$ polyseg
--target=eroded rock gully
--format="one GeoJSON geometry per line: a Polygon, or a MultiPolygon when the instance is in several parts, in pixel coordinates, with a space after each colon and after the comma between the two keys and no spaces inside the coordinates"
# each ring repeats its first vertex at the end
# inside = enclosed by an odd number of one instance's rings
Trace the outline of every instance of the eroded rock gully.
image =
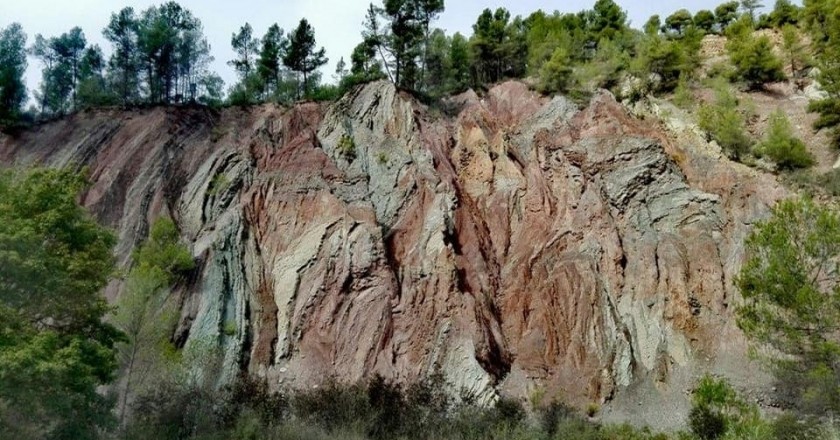
{"type": "MultiPolygon", "coordinates": [[[[488,402],[499,391],[523,397],[540,388],[578,403],[611,399],[624,388],[648,380],[667,390],[671,373],[701,363],[713,367],[720,356],[744,357],[743,342],[734,328],[731,306],[737,298],[731,282],[742,258],[742,241],[750,228],[784,192],[773,179],[697,151],[652,122],[633,118],[607,93],[596,96],[583,111],[563,98],[543,99],[518,82],[500,84],[481,99],[470,91],[447,102],[457,116],[437,116],[383,81],[359,88],[333,105],[301,104],[288,110],[270,106],[220,111],[182,108],[83,112],[0,141],[2,163],[88,166],[93,184],[82,202],[119,234],[118,257],[127,265],[131,250],[144,239],[151,221],[162,214],[172,215],[200,265],[192,282],[178,289],[182,318],[175,338],[186,344],[209,340],[222,346],[228,376],[243,369],[285,386],[308,386],[330,377],[351,381],[375,374],[410,382],[439,368],[457,389],[466,388],[488,402]]],[[[117,296],[121,287],[115,282],[106,294],[117,296]]]]}

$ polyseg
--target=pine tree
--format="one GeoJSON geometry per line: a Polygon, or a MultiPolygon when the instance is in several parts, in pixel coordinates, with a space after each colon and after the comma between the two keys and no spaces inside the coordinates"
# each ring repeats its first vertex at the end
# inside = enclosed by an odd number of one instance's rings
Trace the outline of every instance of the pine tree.
{"type": "Polygon", "coordinates": [[[116,98],[108,88],[104,76],[105,61],[101,48],[97,45],[87,47],[82,57],[78,90],[79,107],[87,107],[102,106],[112,104],[116,102],[116,98]]]}
{"type": "Polygon", "coordinates": [[[783,26],[782,31],[782,47],[787,63],[790,67],[791,73],[794,78],[799,77],[801,73],[810,63],[810,59],[808,54],[806,45],[802,41],[801,37],[797,28],[792,25],[788,24],[783,26]]]}
{"type": "Polygon", "coordinates": [[[720,32],[724,32],[729,25],[737,19],[737,12],[740,4],[736,1],[730,1],[721,4],[715,8],[715,18],[720,32]]]}
{"type": "Polygon", "coordinates": [[[453,92],[460,92],[466,89],[470,86],[471,81],[469,44],[467,39],[461,33],[455,33],[451,39],[448,56],[451,68],[448,78],[448,89],[453,92]]]}
{"type": "Polygon", "coordinates": [[[505,44],[507,36],[507,31],[511,13],[505,8],[499,8],[494,12],[487,8],[482,12],[473,26],[474,33],[471,42],[479,82],[484,84],[497,82],[503,78],[506,62],[505,44]]]}
{"type": "Polygon", "coordinates": [[[264,92],[269,95],[275,95],[280,85],[283,65],[282,59],[288,49],[288,41],[283,30],[275,22],[268,30],[262,40],[262,44],[257,63],[257,70],[265,87],[264,92]]]}
{"type": "Polygon", "coordinates": [[[571,66],[569,55],[564,47],[558,47],[548,62],[544,64],[540,71],[540,81],[537,88],[541,93],[551,93],[566,92],[571,82],[573,70],[571,66]]]}
{"type": "Polygon", "coordinates": [[[250,24],[247,23],[241,27],[238,33],[231,34],[231,45],[237,55],[236,59],[227,62],[234,68],[242,80],[248,77],[255,71],[255,62],[259,48],[259,40],[253,37],[253,30],[250,24]]]}
{"type": "Polygon", "coordinates": [[[731,26],[728,32],[729,41],[726,47],[733,65],[735,69],[733,79],[744,81],[750,89],[758,89],[767,83],[785,80],[782,61],[774,54],[772,43],[767,36],[755,37],[750,23],[743,21],[749,19],[745,16],[735,24],[731,26]]]}
{"type": "Polygon", "coordinates": [[[18,23],[13,23],[0,32],[0,126],[14,122],[18,119],[21,112],[21,108],[26,100],[27,94],[23,77],[27,66],[26,51],[26,36],[18,23]]]}
{"type": "Polygon", "coordinates": [[[758,146],[758,150],[762,155],[766,156],[775,163],[780,170],[789,170],[797,168],[806,168],[812,166],[815,162],[814,158],[808,150],[802,141],[794,136],[790,123],[786,116],[782,110],[778,110],[771,115],[765,140],[758,146]]]}
{"type": "Polygon", "coordinates": [[[693,21],[694,25],[698,28],[702,30],[706,33],[710,33],[713,32],[715,24],[715,18],[714,13],[708,10],[699,10],[695,15],[693,21]]]}
{"type": "Polygon", "coordinates": [[[752,22],[752,23],[756,23],[756,18],[755,11],[764,7],[760,0],[741,0],[741,7],[746,11],[752,22]]]}
{"type": "Polygon", "coordinates": [[[326,57],[324,48],[316,49],[316,44],[314,30],[306,19],[302,19],[297,27],[292,33],[289,40],[289,48],[283,59],[284,64],[290,69],[303,75],[303,80],[302,87],[304,94],[308,93],[310,90],[309,80],[312,73],[329,61],[326,57]]]}
{"type": "Polygon", "coordinates": [[[685,9],[681,9],[666,18],[665,23],[665,29],[672,31],[681,36],[689,26],[693,25],[693,19],[691,13],[685,9]]]}
{"type": "Polygon", "coordinates": [[[431,24],[444,10],[444,0],[415,0],[417,9],[418,23],[422,30],[423,34],[422,45],[423,43],[422,69],[420,77],[420,82],[421,88],[426,89],[428,85],[426,80],[426,76],[428,64],[436,61],[430,60],[430,44],[432,41],[431,28],[431,24]]]}
{"type": "Polygon", "coordinates": [[[103,31],[104,37],[113,44],[113,53],[108,64],[108,70],[111,84],[123,103],[127,104],[136,101],[139,96],[139,50],[137,37],[138,22],[133,9],[129,7],[123,9],[117,13],[112,14],[108,25],[103,31]]]}
{"type": "Polygon", "coordinates": [[[818,80],[822,89],[826,94],[825,98],[813,101],[809,105],[809,111],[818,113],[819,117],[815,124],[816,129],[831,129],[834,146],[840,148],[840,12],[840,0],[806,0],[803,16],[811,37],[817,65],[819,72],[818,80]]]}

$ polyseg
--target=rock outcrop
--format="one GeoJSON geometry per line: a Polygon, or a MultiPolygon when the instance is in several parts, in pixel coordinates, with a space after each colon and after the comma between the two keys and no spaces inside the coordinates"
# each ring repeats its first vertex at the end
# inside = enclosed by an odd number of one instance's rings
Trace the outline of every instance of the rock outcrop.
{"type": "MultiPolygon", "coordinates": [[[[183,108],[83,112],[0,141],[0,162],[87,167],[93,184],[82,200],[101,221],[118,231],[120,262],[128,265],[131,250],[145,238],[151,221],[162,214],[172,215],[200,265],[191,281],[177,288],[181,317],[174,339],[184,345],[210,342],[222,348],[226,376],[245,369],[281,386],[309,386],[330,377],[351,382],[374,374],[409,382],[439,370],[456,389],[467,389],[487,403],[500,392],[526,397],[538,388],[576,402],[611,400],[628,386],[646,381],[666,387],[673,372],[730,355],[744,359],[743,343],[734,327],[731,308],[738,299],[732,282],[743,256],[742,242],[751,227],[784,192],[773,180],[700,149],[703,139],[679,137],[656,122],[633,117],[607,93],[599,94],[582,110],[564,98],[545,99],[514,82],[498,85],[481,98],[471,92],[452,99],[440,110],[431,111],[385,82],[358,88],[333,105],[306,103],[287,109],[271,106],[217,111],[183,108]]],[[[117,282],[106,293],[113,298],[121,289],[117,282]]]]}

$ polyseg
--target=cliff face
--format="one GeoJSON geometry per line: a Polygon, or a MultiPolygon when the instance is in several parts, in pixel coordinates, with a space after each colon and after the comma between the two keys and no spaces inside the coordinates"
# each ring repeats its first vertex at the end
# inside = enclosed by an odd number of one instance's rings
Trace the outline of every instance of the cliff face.
{"type": "MultiPolygon", "coordinates": [[[[439,369],[457,389],[466,388],[487,402],[499,391],[525,397],[540,387],[574,402],[611,399],[627,386],[648,380],[666,387],[673,372],[702,362],[714,369],[718,358],[743,356],[743,344],[734,327],[731,309],[738,297],[731,283],[743,256],[742,242],[751,227],[783,193],[774,180],[723,160],[698,136],[679,136],[649,120],[634,118],[608,94],[599,95],[582,111],[563,98],[542,99],[517,82],[498,85],[482,99],[469,92],[448,102],[449,115],[424,108],[385,83],[372,83],[330,105],[302,104],[288,110],[270,106],[214,112],[201,109],[151,109],[127,113],[105,111],[82,113],[0,141],[1,163],[88,166],[93,184],[82,200],[95,215],[119,233],[118,257],[127,264],[132,248],[143,241],[153,218],[171,214],[200,264],[193,280],[177,289],[182,315],[175,339],[184,344],[211,341],[222,347],[228,376],[243,368],[283,386],[308,386],[329,377],[352,381],[375,374],[408,382],[439,369]]],[[[106,294],[119,295],[116,282],[106,294]]]]}

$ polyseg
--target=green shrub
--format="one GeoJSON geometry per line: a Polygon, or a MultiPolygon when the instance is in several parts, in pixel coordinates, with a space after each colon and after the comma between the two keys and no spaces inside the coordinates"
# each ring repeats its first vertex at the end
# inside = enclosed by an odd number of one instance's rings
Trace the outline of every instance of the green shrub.
{"type": "Polygon", "coordinates": [[[791,414],[783,414],[773,421],[772,426],[773,438],[777,440],[815,440],[824,438],[820,422],[816,419],[808,417],[801,417],[791,414]]]}
{"type": "Polygon", "coordinates": [[[329,85],[320,85],[316,87],[307,94],[307,98],[317,102],[330,101],[335,101],[342,97],[343,89],[338,86],[327,84],[329,85]]]}
{"type": "Polygon", "coordinates": [[[736,109],[726,107],[718,105],[702,105],[699,111],[699,126],[710,134],[711,138],[717,142],[724,150],[728,156],[734,160],[739,160],[749,152],[752,145],[752,140],[745,134],[743,118],[736,109]]]}
{"type": "Polygon", "coordinates": [[[772,114],[770,120],[766,138],[758,147],[758,151],[761,155],[765,156],[775,163],[780,170],[790,170],[798,168],[806,168],[814,165],[815,161],[813,156],[807,149],[804,143],[793,135],[791,125],[784,113],[780,109],[772,114]]]}
{"type": "Polygon", "coordinates": [[[673,101],[676,106],[683,109],[691,109],[695,104],[695,99],[687,80],[681,76],[674,91],[673,101]]]}
{"type": "Polygon", "coordinates": [[[340,137],[337,147],[337,150],[342,157],[351,163],[356,157],[356,145],[354,139],[349,135],[345,134],[340,137]]]}
{"type": "Polygon", "coordinates": [[[835,197],[840,197],[840,169],[834,169],[818,177],[817,180],[818,184],[829,194],[835,197]]]}
{"type": "Polygon", "coordinates": [[[569,419],[579,419],[574,409],[561,402],[555,400],[543,407],[538,409],[537,413],[540,426],[544,432],[551,436],[553,436],[559,429],[559,425],[569,419]]]}
{"type": "Polygon", "coordinates": [[[767,36],[754,37],[752,26],[747,22],[749,17],[744,17],[732,26],[727,34],[729,38],[726,48],[734,69],[732,76],[733,81],[744,81],[750,89],[759,89],[766,83],[782,81],[786,79],[782,68],[784,63],[773,52],[773,45],[767,36]]]}
{"type": "Polygon", "coordinates": [[[571,59],[567,51],[564,47],[558,47],[553,53],[549,61],[545,63],[539,71],[539,82],[536,89],[542,93],[548,94],[568,91],[573,78],[573,69],[571,65],[571,59]]]}
{"type": "Polygon", "coordinates": [[[695,406],[690,410],[689,417],[689,426],[692,432],[698,437],[703,440],[715,440],[722,437],[727,432],[728,422],[726,416],[719,411],[706,406],[695,406]]]}
{"type": "Polygon", "coordinates": [[[292,399],[293,412],[298,418],[311,424],[319,426],[331,432],[343,429],[358,433],[366,433],[375,419],[375,415],[367,397],[367,390],[360,384],[349,386],[343,386],[334,381],[330,381],[315,389],[298,392],[292,399]]]}
{"type": "Polygon", "coordinates": [[[745,132],[745,118],[739,110],[739,102],[728,86],[723,80],[714,80],[711,85],[715,92],[714,102],[710,104],[703,104],[698,111],[698,126],[709,134],[710,138],[718,143],[732,160],[739,160],[751,151],[753,142],[745,132]]]}
{"type": "Polygon", "coordinates": [[[180,243],[180,235],[173,220],[167,217],[162,217],[152,225],[149,236],[148,241],[139,247],[133,255],[137,268],[151,267],[161,270],[166,274],[166,283],[172,283],[194,268],[195,263],[189,249],[180,243]]]}

